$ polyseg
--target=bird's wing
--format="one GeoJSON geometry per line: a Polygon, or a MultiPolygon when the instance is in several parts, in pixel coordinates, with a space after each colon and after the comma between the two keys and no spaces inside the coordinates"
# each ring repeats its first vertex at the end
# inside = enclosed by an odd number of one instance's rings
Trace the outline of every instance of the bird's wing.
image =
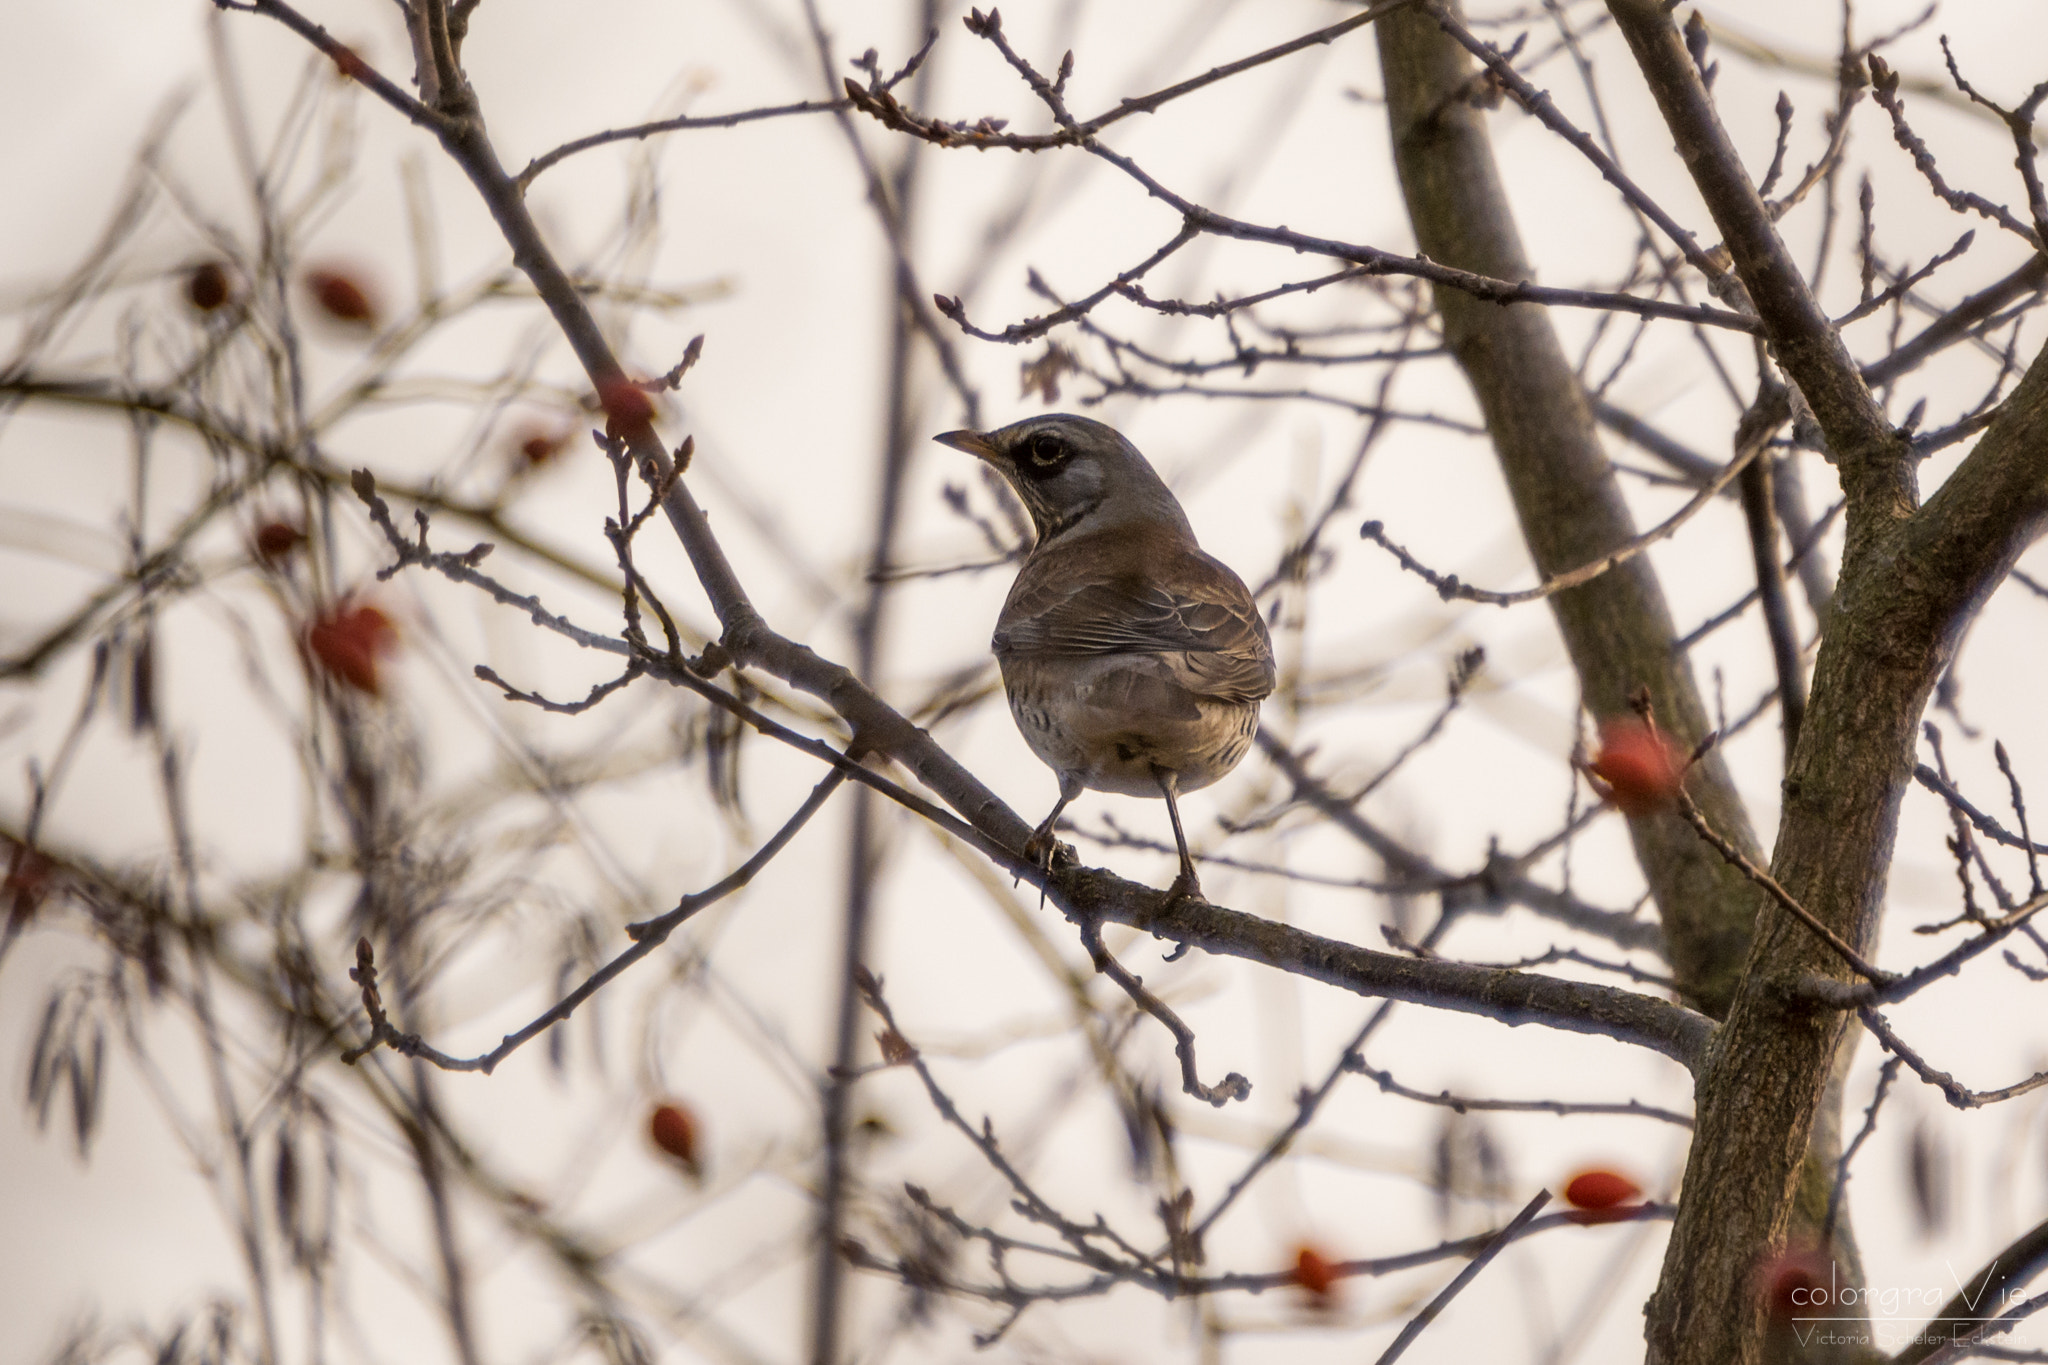
{"type": "Polygon", "coordinates": [[[1097,656],[1123,653],[1157,655],[1190,691],[1228,701],[1256,701],[1272,693],[1276,681],[1268,631],[1246,587],[1230,569],[1198,550],[1180,550],[1153,562],[1130,563],[1130,555],[1075,548],[1034,558],[1021,573],[1005,607],[993,646],[999,656],[1097,656]]]}

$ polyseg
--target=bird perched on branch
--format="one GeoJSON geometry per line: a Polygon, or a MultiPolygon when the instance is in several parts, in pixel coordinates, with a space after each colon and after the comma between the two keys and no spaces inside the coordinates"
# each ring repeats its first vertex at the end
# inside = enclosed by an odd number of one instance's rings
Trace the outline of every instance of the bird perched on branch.
{"type": "Polygon", "coordinates": [[[1168,895],[1173,900],[1202,895],[1177,806],[1177,796],[1215,783],[1241,761],[1257,726],[1259,704],[1276,686],[1271,638],[1248,589],[1233,571],[1201,550],[1181,505],[1136,448],[1115,430],[1090,418],[1052,413],[989,432],[953,431],[934,438],[989,462],[1014,489],[1032,516],[1037,536],[1000,613],[992,642],[1014,718],[1030,749],[1058,775],[1059,799],[1026,846],[1026,855],[1050,868],[1057,816],[1085,789],[1166,799],[1181,867],[1168,895]]]}

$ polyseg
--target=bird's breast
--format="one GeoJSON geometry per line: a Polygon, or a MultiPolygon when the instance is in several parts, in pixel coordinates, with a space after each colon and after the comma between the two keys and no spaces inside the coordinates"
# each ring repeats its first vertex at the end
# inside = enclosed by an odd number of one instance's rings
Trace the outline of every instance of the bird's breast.
{"type": "Polygon", "coordinates": [[[1243,757],[1257,724],[1258,706],[1201,695],[1179,684],[1169,655],[1008,656],[999,655],[1007,696],[1019,731],[1038,758],[1059,773],[1074,775],[1087,788],[1136,796],[1159,796],[1158,771],[1172,771],[1182,792],[1205,788],[1232,770],[1243,757]]]}

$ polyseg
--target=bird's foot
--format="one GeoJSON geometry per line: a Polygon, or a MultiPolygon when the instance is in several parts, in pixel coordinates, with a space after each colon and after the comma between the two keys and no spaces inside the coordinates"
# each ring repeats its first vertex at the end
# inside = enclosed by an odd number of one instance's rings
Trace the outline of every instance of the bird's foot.
{"type": "Polygon", "coordinates": [[[1023,847],[1024,857],[1041,872],[1041,909],[1045,903],[1046,887],[1056,866],[1076,866],[1079,862],[1078,853],[1072,845],[1059,841],[1053,836],[1050,820],[1031,835],[1023,847]]]}
{"type": "Polygon", "coordinates": [[[1183,871],[1169,886],[1161,904],[1160,913],[1166,913],[1176,909],[1184,903],[1209,904],[1197,877],[1192,871],[1183,871]]]}
{"type": "Polygon", "coordinates": [[[1079,863],[1078,853],[1073,845],[1057,840],[1049,827],[1040,827],[1026,842],[1023,849],[1025,858],[1041,869],[1049,873],[1055,865],[1074,865],[1079,863]]]}

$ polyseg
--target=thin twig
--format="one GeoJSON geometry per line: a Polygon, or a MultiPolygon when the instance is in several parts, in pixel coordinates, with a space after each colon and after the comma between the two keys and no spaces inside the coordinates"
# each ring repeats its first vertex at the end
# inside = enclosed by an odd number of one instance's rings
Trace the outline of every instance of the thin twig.
{"type": "Polygon", "coordinates": [[[1736,435],[1739,457],[1747,457],[1741,480],[1740,494],[1750,541],[1757,588],[1778,683],[1784,770],[1790,769],[1804,717],[1806,686],[1802,655],[1786,594],[1777,548],[1778,528],[1775,514],[1774,467],[1764,448],[1789,413],[1787,392],[1766,374],[1756,399],[1738,423],[1736,435]]]}
{"type": "Polygon", "coordinates": [[[1836,320],[1836,327],[1845,326],[1878,311],[1904,296],[1943,266],[1967,251],[1974,239],[1974,230],[1966,230],[1949,249],[1938,254],[1919,270],[1898,276],[1885,290],[1876,293],[1853,309],[1836,320]]]}
{"type": "Polygon", "coordinates": [[[1400,1083],[1388,1072],[1375,1068],[1355,1052],[1346,1060],[1346,1069],[1373,1079],[1383,1092],[1421,1103],[1447,1108],[1457,1113],[1476,1112],[1515,1112],[1546,1113],[1561,1116],[1591,1114],[1650,1118],[1688,1128],[1694,1124],[1690,1116],[1633,1100],[1622,1102],[1569,1102],[1550,1100],[1521,1100],[1483,1099],[1454,1095],[1448,1090],[1433,1093],[1413,1089],[1400,1083]]]}
{"type": "Polygon", "coordinates": [[[2048,907],[2048,892],[2015,907],[1999,918],[1989,920],[1974,912],[1969,918],[1984,931],[1926,965],[1881,983],[1850,984],[1816,974],[1801,978],[1798,994],[1839,1009],[1889,1004],[1904,1000],[1935,981],[1957,973],[1967,963],[2014,932],[2025,928],[2031,919],[2048,907]]]}
{"type": "Polygon", "coordinates": [[[1949,804],[1951,808],[1962,813],[1980,833],[2000,844],[2025,850],[2032,856],[2048,852],[2048,846],[2010,832],[1995,819],[1978,808],[1933,769],[1924,763],[1915,765],[1914,779],[1949,804]]]}
{"type": "Polygon", "coordinates": [[[1859,1132],[1843,1151],[1836,1164],[1835,1178],[1831,1185],[1826,1214],[1822,1226],[1823,1244],[1832,1244],[1840,1205],[1850,1176],[1852,1162],[1858,1151],[1875,1131],[1879,1111],[1904,1062],[1896,1056],[1892,1056],[1882,1066],[1859,1132]]]}
{"type": "Polygon", "coordinates": [[[1419,1312],[1408,1322],[1392,1344],[1378,1358],[1376,1365],[1392,1365],[1449,1304],[1534,1218],[1552,1196],[1547,1189],[1541,1191],[1504,1227],[1491,1239],[1477,1256],[1419,1312]]]}
{"type": "Polygon", "coordinates": [[[1994,755],[1997,765],[2008,782],[2010,797],[2020,829],[2019,842],[2026,850],[2033,896],[2040,896],[2045,889],[2037,850],[2032,841],[2022,788],[2011,763],[2009,755],[2002,741],[1994,740],[1994,755]]]}
{"type": "Polygon", "coordinates": [[[404,1033],[390,1022],[378,998],[373,953],[367,937],[358,942],[358,966],[349,973],[361,986],[364,1006],[373,1026],[370,1039],[342,1054],[341,1060],[351,1065],[380,1044],[444,1070],[489,1074],[513,1052],[554,1025],[569,1018],[576,1009],[622,973],[658,948],[681,924],[705,908],[745,887],[796,835],[847,777],[841,768],[827,771],[806,799],[773,836],[737,868],[712,886],[683,897],[676,907],[662,916],[626,926],[634,945],[622,951],[549,1009],[487,1052],[468,1058],[452,1056],[428,1045],[416,1034],[404,1033]]]}
{"type": "Polygon", "coordinates": [[[1168,1284],[1176,1281],[1170,1270],[1135,1248],[1101,1221],[1092,1227],[1068,1220],[1037,1192],[1002,1151],[991,1122],[985,1119],[979,1130],[967,1121],[949,1094],[938,1083],[919,1049],[909,1043],[882,993],[882,982],[863,967],[854,978],[865,1002],[881,1018],[889,1033],[904,1041],[901,1059],[916,1071],[931,1102],[944,1121],[962,1133],[1017,1195],[1012,1206],[1022,1215],[1056,1232],[1089,1266],[1126,1275],[1138,1270],[1163,1277],[1168,1284]],[[1108,1238],[1136,1264],[1126,1266],[1092,1243],[1095,1237],[1108,1238]]]}
{"type": "Polygon", "coordinates": [[[1897,980],[1897,976],[1874,966],[1794,897],[1767,872],[1757,866],[1712,828],[1689,795],[1681,789],[1677,795],[1679,812],[1703,839],[1749,879],[1769,893],[1776,902],[1804,924],[1856,972],[1878,986],[1886,986],[1897,980]]]}
{"type": "Polygon", "coordinates": [[[1441,0],[1426,0],[1426,9],[1444,32],[1481,62],[1525,110],[1584,155],[1629,204],[1666,234],[1689,263],[1705,277],[1709,288],[1718,295],[1740,297],[1740,287],[1729,274],[1727,266],[1704,251],[1691,234],[1629,178],[1591,136],[1568,121],[1547,93],[1530,84],[1499,49],[1475,36],[1441,0]]]}
{"type": "Polygon", "coordinates": [[[1380,545],[1394,555],[1403,567],[1428,582],[1444,600],[1459,599],[1504,607],[1539,600],[1591,581],[1629,561],[1676,532],[1744,470],[1764,450],[1761,441],[1730,460],[1671,517],[1613,551],[1576,568],[1556,574],[1532,588],[1509,592],[1499,592],[1466,586],[1457,576],[1437,573],[1386,536],[1382,522],[1370,520],[1361,527],[1361,537],[1380,545]]]}
{"type": "Polygon", "coordinates": [[[2042,244],[2034,231],[2005,208],[1972,191],[1962,191],[1950,187],[1941,175],[1931,152],[1906,121],[1903,101],[1898,97],[1899,75],[1874,54],[1870,58],[1873,97],[1891,118],[1895,140],[1909,155],[1934,194],[1954,212],[1974,212],[2001,226],[2038,250],[2042,244]]]}
{"type": "Polygon", "coordinates": [[[682,116],[599,132],[563,144],[535,158],[513,178],[520,187],[529,186],[537,176],[566,158],[594,148],[622,141],[639,140],[674,131],[733,127],[752,122],[794,115],[845,110],[852,106],[848,99],[809,100],[718,115],[682,116]]]}
{"type": "Polygon", "coordinates": [[[1200,1081],[1196,1063],[1193,1032],[1174,1011],[1144,986],[1142,980],[1123,967],[1107,949],[1102,939],[1099,920],[1085,919],[1080,922],[1080,936],[1098,971],[1108,976],[1140,1007],[1166,1027],[1175,1039],[1175,1051],[1181,1065],[1183,1089],[1186,1094],[1220,1108],[1232,1100],[1242,1101],[1248,1098],[1252,1087],[1249,1079],[1233,1071],[1212,1087],[1200,1081]]]}
{"type": "Polygon", "coordinates": [[[1950,1074],[1936,1069],[1903,1041],[1875,1008],[1866,1007],[1859,1011],[1859,1016],[1885,1049],[1901,1060],[1925,1082],[1940,1090],[1951,1106],[1960,1109],[1978,1108],[2019,1096],[2048,1085],[2048,1071],[2039,1072],[2025,1080],[1997,1090],[1976,1091],[1962,1085],[1950,1074]]]}

